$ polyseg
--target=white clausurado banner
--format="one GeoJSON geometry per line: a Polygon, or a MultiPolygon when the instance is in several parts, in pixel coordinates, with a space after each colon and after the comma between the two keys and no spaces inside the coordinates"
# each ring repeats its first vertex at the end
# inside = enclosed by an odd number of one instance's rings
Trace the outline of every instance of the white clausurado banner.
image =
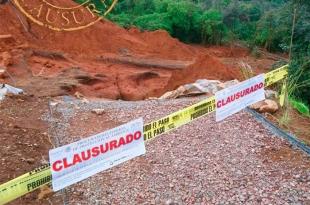
{"type": "Polygon", "coordinates": [[[83,180],[97,173],[122,163],[138,156],[145,154],[145,146],[143,136],[143,121],[141,117],[140,119],[132,121],[128,123],[115,128],[84,139],[49,151],[49,155],[52,172],[52,179],[53,190],[56,191],[60,190],[68,186],[83,180]]]}
{"type": "Polygon", "coordinates": [[[215,94],[216,102],[216,121],[220,121],[226,118],[231,115],[236,113],[248,106],[257,102],[265,99],[264,88],[264,74],[252,78],[220,91],[215,94]]]}

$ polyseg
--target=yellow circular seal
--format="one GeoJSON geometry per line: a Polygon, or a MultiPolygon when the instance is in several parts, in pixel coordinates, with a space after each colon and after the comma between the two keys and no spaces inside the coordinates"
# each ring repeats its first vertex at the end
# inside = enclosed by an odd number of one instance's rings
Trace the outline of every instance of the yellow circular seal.
{"type": "Polygon", "coordinates": [[[117,0],[79,0],[73,1],[67,0],[63,1],[55,0],[12,0],[18,9],[27,17],[32,21],[40,26],[44,26],[50,29],[57,31],[72,31],[82,29],[90,26],[101,20],[101,19],[111,11],[117,2],[117,0]]]}

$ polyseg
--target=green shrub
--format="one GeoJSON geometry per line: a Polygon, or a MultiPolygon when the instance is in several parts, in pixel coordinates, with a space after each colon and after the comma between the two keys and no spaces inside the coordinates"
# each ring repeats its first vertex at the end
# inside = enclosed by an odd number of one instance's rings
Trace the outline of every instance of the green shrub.
{"type": "Polygon", "coordinates": [[[155,14],[150,14],[141,16],[135,19],[134,23],[132,23],[141,29],[144,30],[154,31],[155,30],[163,29],[167,31],[171,34],[173,30],[172,29],[172,23],[170,19],[170,17],[168,13],[153,13],[155,14]]]}
{"type": "Polygon", "coordinates": [[[201,19],[202,31],[202,38],[204,43],[215,44],[220,44],[224,38],[226,31],[226,27],[223,23],[223,17],[221,13],[219,11],[211,9],[212,10],[205,11],[202,16],[201,19]]]}
{"type": "Polygon", "coordinates": [[[300,99],[308,104],[310,104],[310,58],[304,57],[306,58],[301,58],[297,60],[293,60],[290,65],[289,70],[289,78],[291,83],[290,84],[292,85],[290,90],[291,90],[290,96],[292,96],[298,99],[300,99]]]}
{"type": "Polygon", "coordinates": [[[290,103],[294,109],[295,109],[300,113],[305,116],[306,116],[310,117],[310,111],[308,106],[302,102],[292,98],[289,99],[290,103]]]}
{"type": "Polygon", "coordinates": [[[129,15],[124,13],[120,13],[122,14],[114,15],[109,15],[108,17],[110,20],[123,27],[128,28],[132,26],[132,16],[129,15]]]}

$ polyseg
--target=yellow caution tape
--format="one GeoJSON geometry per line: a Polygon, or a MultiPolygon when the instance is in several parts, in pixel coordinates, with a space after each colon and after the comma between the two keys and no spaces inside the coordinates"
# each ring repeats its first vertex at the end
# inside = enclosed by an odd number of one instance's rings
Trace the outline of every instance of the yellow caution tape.
{"type": "MultiPolygon", "coordinates": [[[[211,97],[191,106],[171,114],[151,123],[144,125],[144,137],[145,141],[151,140],[160,135],[168,132],[192,121],[197,118],[201,117],[210,113],[214,112],[216,108],[215,99],[214,95],[211,97]]],[[[265,87],[273,84],[285,78],[288,74],[288,65],[286,65],[265,74],[265,87]]]]}
{"type": "Polygon", "coordinates": [[[49,165],[45,165],[39,168],[38,168],[33,171],[27,173],[4,184],[0,185],[0,205],[2,205],[11,201],[17,198],[35,190],[38,188],[51,182],[52,179],[50,167],[49,165]]]}
{"type": "Polygon", "coordinates": [[[198,103],[181,110],[178,111],[158,120],[145,125],[144,126],[144,137],[145,141],[147,141],[155,138],[155,137],[177,128],[190,122],[200,117],[208,114],[215,111],[216,106],[215,105],[215,98],[213,95],[213,97],[203,100],[198,103]]]}
{"type": "MultiPolygon", "coordinates": [[[[180,110],[160,119],[145,125],[144,126],[144,138],[146,142],[162,134],[166,133],[183,125],[187,124],[192,121],[215,111],[216,109],[215,97],[213,96],[181,110],[180,110]]],[[[52,178],[50,167],[49,165],[45,165],[33,171],[23,175],[8,182],[4,184],[0,185],[0,205],[2,205],[37,189],[51,182],[52,178]]],[[[269,86],[285,78],[288,74],[288,65],[282,67],[265,74],[265,87],[269,86]]]]}
{"type": "Polygon", "coordinates": [[[283,66],[279,68],[265,74],[265,87],[267,87],[287,77],[288,73],[288,65],[284,65],[286,66],[283,66]]]}
{"type": "Polygon", "coordinates": [[[287,93],[287,81],[284,81],[284,82],[281,89],[281,93],[279,97],[279,102],[281,107],[283,107],[285,102],[285,97],[287,93]]]}

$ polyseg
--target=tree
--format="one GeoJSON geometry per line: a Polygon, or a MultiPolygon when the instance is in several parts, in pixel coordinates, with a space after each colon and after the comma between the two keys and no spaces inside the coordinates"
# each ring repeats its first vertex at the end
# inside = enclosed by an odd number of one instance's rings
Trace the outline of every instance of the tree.
{"type": "Polygon", "coordinates": [[[223,18],[220,12],[216,10],[210,9],[212,10],[205,11],[202,16],[201,19],[202,28],[201,30],[203,43],[215,44],[219,44],[222,42],[226,29],[226,28],[223,23],[223,18]]]}

